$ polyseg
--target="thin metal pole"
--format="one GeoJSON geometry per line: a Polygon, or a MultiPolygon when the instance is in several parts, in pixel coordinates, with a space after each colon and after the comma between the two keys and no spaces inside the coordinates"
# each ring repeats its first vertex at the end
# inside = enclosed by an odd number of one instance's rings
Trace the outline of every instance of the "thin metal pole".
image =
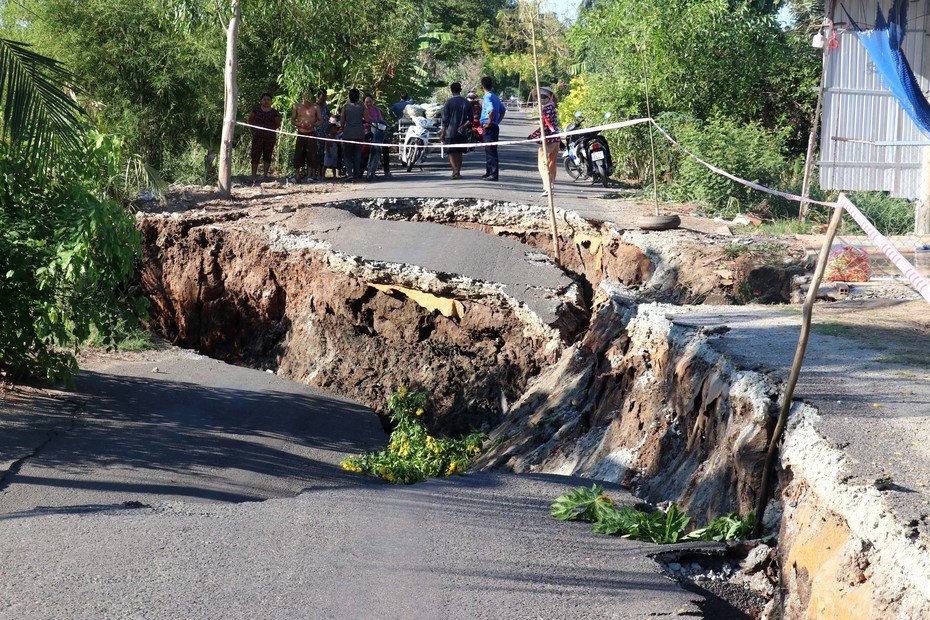
{"type": "MultiPolygon", "coordinates": [[[[651,161],[653,182],[655,209],[655,215],[659,217],[659,205],[657,195],[657,182],[656,163],[653,132],[652,127],[652,122],[648,125],[651,151],[651,161]]],[[[647,110],[647,117],[652,121],[650,105],[648,82],[648,74],[645,51],[645,47],[641,49],[643,63],[644,75],[643,73],[645,91],[645,95],[647,110]]]]}
{"type": "MultiPolygon", "coordinates": [[[[534,70],[537,98],[537,109],[539,113],[540,140],[540,150],[542,155],[546,157],[548,171],[548,152],[545,139],[545,128],[540,97],[540,86],[537,51],[536,22],[539,12],[539,0],[534,3],[531,25],[531,32],[534,70]]],[[[553,191],[548,174],[540,170],[544,187],[547,194],[556,265],[561,266],[561,259],[558,230],[555,212],[553,191]]]]}
{"type": "Polygon", "coordinates": [[[803,222],[806,217],[809,203],[806,199],[808,198],[812,173],[814,154],[816,147],[816,139],[819,132],[819,127],[825,89],[830,47],[830,41],[835,33],[832,17],[836,2],[832,2],[830,8],[830,14],[824,18],[824,23],[827,27],[829,35],[824,43],[822,55],[822,70],[812,127],[810,132],[801,192],[802,200],[799,207],[799,223],[803,222]]]}
{"type": "Polygon", "coordinates": [[[771,478],[778,455],[780,442],[792,403],[794,391],[803,363],[810,331],[813,308],[819,286],[827,264],[830,251],[844,211],[842,207],[837,205],[827,231],[820,253],[813,278],[810,283],[803,309],[803,316],[798,345],[786,387],[779,416],[770,441],[761,481],[753,531],[753,535],[757,537],[761,536],[764,515],[767,505],[771,478]]]}

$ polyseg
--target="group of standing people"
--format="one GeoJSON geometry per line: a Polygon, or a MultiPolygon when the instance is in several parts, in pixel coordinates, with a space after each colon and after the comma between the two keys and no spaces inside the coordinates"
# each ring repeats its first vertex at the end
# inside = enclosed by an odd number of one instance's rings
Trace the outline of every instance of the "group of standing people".
{"type": "MultiPolygon", "coordinates": [[[[460,145],[471,141],[472,122],[477,118],[485,154],[486,170],[482,180],[499,181],[499,161],[497,144],[500,133],[499,128],[507,110],[493,90],[494,85],[492,77],[482,77],[481,84],[483,93],[480,108],[473,107],[472,100],[461,95],[462,85],[456,81],[450,84],[451,97],[446,101],[442,109],[440,138],[445,145],[460,145]]],[[[538,165],[545,189],[542,195],[548,195],[556,176],[560,138],[546,138],[540,147],[538,165]]],[[[535,90],[531,95],[538,97],[545,135],[549,136],[560,132],[557,109],[557,100],[554,91],[547,87],[540,87],[538,94],[535,90]]],[[[448,153],[452,179],[460,179],[464,148],[453,146],[448,153]]],[[[538,128],[527,139],[539,139],[541,132],[538,128]]]]}
{"type": "MultiPolygon", "coordinates": [[[[498,97],[493,91],[493,79],[486,76],[481,79],[483,94],[479,112],[470,100],[461,95],[462,87],[460,83],[454,82],[449,86],[452,96],[444,104],[441,115],[441,123],[440,138],[445,145],[461,145],[471,141],[475,118],[477,114],[482,143],[486,143],[485,149],[486,169],[482,179],[492,181],[499,181],[499,160],[497,146],[499,139],[499,124],[504,118],[506,109],[498,97]]],[[[464,148],[454,146],[449,150],[448,157],[452,171],[451,179],[461,178],[461,171],[464,148]]]]}
{"type": "MultiPolygon", "coordinates": [[[[338,167],[338,145],[335,141],[319,140],[315,138],[336,138],[341,132],[343,156],[347,175],[355,181],[363,177],[362,160],[365,140],[371,136],[371,123],[385,121],[371,94],[363,99],[357,87],[348,91],[348,103],[344,105],[337,124],[330,117],[326,90],[318,90],[313,102],[309,91],[305,92],[301,102],[294,105],[291,121],[297,132],[294,156],[295,182],[301,182],[305,177],[312,181],[324,178],[325,169],[338,167]]],[[[461,145],[472,141],[476,119],[484,148],[486,168],[482,180],[499,181],[499,160],[497,144],[506,109],[497,95],[493,92],[494,84],[492,77],[485,76],[481,80],[482,95],[480,109],[468,98],[462,96],[462,85],[456,81],[450,84],[451,95],[442,108],[440,138],[445,145],[461,145]]],[[[281,114],[271,107],[272,96],[265,92],[248,117],[248,123],[263,129],[252,129],[251,162],[254,183],[260,159],[267,177],[276,140],[275,130],[281,126],[281,114]]],[[[547,138],[540,145],[539,168],[546,190],[543,195],[549,192],[556,175],[560,138],[547,138]]],[[[550,88],[543,87],[532,94],[538,95],[545,136],[559,132],[555,93],[550,88]]],[[[453,179],[461,178],[464,147],[454,146],[447,152],[453,179]]],[[[399,118],[410,101],[405,92],[398,103],[391,107],[391,113],[399,118]]],[[[384,176],[389,176],[389,148],[381,148],[384,176]]],[[[539,139],[541,133],[538,128],[528,139],[539,139]]]]}
{"type": "MultiPolygon", "coordinates": [[[[290,121],[297,133],[293,158],[294,178],[297,184],[305,180],[315,181],[323,179],[326,170],[333,169],[335,175],[339,165],[339,142],[335,141],[341,133],[342,158],[345,164],[347,175],[354,180],[362,178],[362,159],[365,140],[371,135],[370,122],[384,121],[383,115],[374,103],[373,97],[367,94],[361,103],[361,93],[356,87],[348,91],[348,103],[343,106],[338,120],[331,118],[325,89],[317,91],[315,100],[311,99],[310,91],[303,92],[302,101],[294,105],[290,121]]],[[[265,92],[260,99],[260,104],[252,107],[247,123],[253,125],[251,150],[252,180],[256,180],[259,161],[263,162],[264,176],[268,175],[274,147],[276,143],[276,131],[281,125],[281,114],[271,106],[272,96],[265,92]]],[[[382,150],[382,163],[385,176],[390,176],[388,148],[382,150]]]]}

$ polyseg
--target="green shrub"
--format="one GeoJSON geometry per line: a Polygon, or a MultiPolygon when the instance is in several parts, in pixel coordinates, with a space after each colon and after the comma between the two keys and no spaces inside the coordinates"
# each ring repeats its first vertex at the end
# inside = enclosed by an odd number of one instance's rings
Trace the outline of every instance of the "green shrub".
{"type": "MultiPolygon", "coordinates": [[[[0,143],[0,220],[0,334],[0,374],[12,378],[40,375],[50,380],[69,380],[76,363],[72,351],[87,341],[94,328],[105,346],[112,346],[119,337],[122,326],[138,323],[128,317],[130,300],[125,291],[142,247],[133,219],[119,203],[106,197],[114,163],[121,161],[114,142],[89,138],[84,142],[85,156],[53,170],[40,169],[22,160],[13,147],[0,143]]],[[[135,302],[137,312],[144,312],[144,299],[135,302]]]]}
{"type": "MultiPolygon", "coordinates": [[[[785,166],[780,150],[780,140],[755,123],[741,124],[727,117],[717,116],[707,121],[684,122],[679,125],[676,139],[686,148],[705,161],[737,177],[769,187],[777,186],[785,166]]],[[[709,215],[731,217],[742,211],[748,211],[755,201],[761,200],[764,196],[713,171],[690,157],[683,157],[677,176],[673,181],[673,191],[678,199],[696,201],[706,206],[709,215]]]]}
{"type": "MultiPolygon", "coordinates": [[[[914,231],[915,215],[915,204],[905,199],[891,197],[885,192],[872,191],[868,192],[851,192],[848,196],[850,200],[872,223],[883,235],[904,235],[914,231]]],[[[846,220],[845,230],[859,230],[858,223],[857,225],[848,214],[844,216],[846,220]]],[[[861,232],[857,234],[865,234],[861,232]]]]}
{"type": "Polygon", "coordinates": [[[429,434],[423,419],[428,393],[421,391],[412,391],[402,387],[388,398],[388,408],[394,428],[388,446],[382,450],[344,459],[341,464],[344,469],[357,472],[368,472],[396,484],[412,484],[430,477],[446,477],[465,470],[469,464],[481,451],[486,435],[478,433],[472,433],[461,439],[434,437],[429,434]]]}

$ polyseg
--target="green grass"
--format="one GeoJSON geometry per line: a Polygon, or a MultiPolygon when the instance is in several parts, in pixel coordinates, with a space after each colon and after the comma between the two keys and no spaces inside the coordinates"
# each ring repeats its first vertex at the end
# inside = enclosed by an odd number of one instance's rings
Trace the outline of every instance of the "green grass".
{"type": "Polygon", "coordinates": [[[814,323],[810,326],[813,332],[823,335],[847,338],[861,340],[861,329],[857,327],[829,321],[821,323],[814,323]]]}
{"type": "Polygon", "coordinates": [[[808,221],[800,222],[795,218],[764,222],[760,226],[742,225],[734,225],[732,228],[734,234],[758,234],[781,235],[814,234],[819,231],[821,224],[808,221]]]}
{"type": "Polygon", "coordinates": [[[880,356],[877,361],[884,364],[897,364],[913,366],[917,367],[930,368],[930,360],[924,355],[908,352],[898,353],[880,356]]]}
{"type": "MultiPolygon", "coordinates": [[[[118,337],[113,348],[122,351],[142,351],[156,349],[157,345],[154,340],[152,334],[140,326],[129,327],[127,326],[118,337]]],[[[103,340],[100,334],[96,330],[92,330],[92,333],[86,344],[89,346],[107,348],[107,344],[103,340]]]]}

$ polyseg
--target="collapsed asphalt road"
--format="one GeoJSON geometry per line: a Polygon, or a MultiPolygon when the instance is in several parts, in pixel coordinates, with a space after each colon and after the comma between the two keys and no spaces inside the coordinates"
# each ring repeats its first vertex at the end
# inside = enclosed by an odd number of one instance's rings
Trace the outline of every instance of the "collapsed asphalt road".
{"type": "MultiPolygon", "coordinates": [[[[384,444],[385,437],[375,416],[364,408],[263,372],[234,367],[183,351],[168,350],[82,372],[76,392],[60,402],[64,415],[49,404],[39,418],[55,427],[35,452],[24,456],[6,476],[0,500],[0,618],[360,618],[642,618],[657,615],[699,614],[695,596],[660,574],[658,565],[646,556],[658,547],[592,534],[586,524],[557,522],[548,515],[548,506],[557,495],[585,482],[579,479],[498,474],[470,474],[402,488],[339,469],[342,457],[384,444]]],[[[625,504],[635,500],[616,488],[611,494],[625,504]]],[[[23,449],[6,445],[4,453],[23,449]]]]}

